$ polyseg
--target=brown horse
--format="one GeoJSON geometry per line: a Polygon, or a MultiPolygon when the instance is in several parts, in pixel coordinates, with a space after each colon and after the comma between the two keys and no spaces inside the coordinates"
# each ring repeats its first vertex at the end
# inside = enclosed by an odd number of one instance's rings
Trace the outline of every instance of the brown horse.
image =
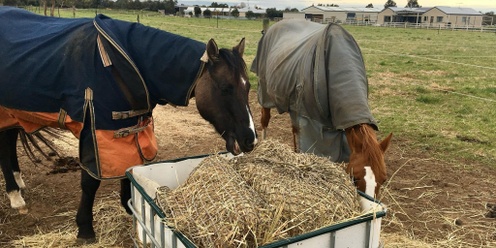
{"type": "Polygon", "coordinates": [[[361,51],[353,37],[340,26],[335,24],[324,25],[302,20],[286,20],[274,24],[265,32],[258,45],[257,55],[251,69],[259,75],[258,100],[262,106],[261,121],[264,139],[269,124],[271,108],[277,108],[279,113],[289,112],[291,118],[294,148],[299,152],[308,152],[327,157],[336,162],[349,162],[346,170],[353,178],[358,189],[371,196],[379,196],[379,189],[387,177],[384,154],[389,145],[392,135],[378,143],[375,132],[378,128],[368,106],[368,83],[361,51]]]}
{"type": "Polygon", "coordinates": [[[25,187],[20,171],[16,151],[16,142],[20,128],[31,134],[45,127],[59,127],[69,129],[79,140],[80,161],[83,168],[81,178],[82,195],[76,218],[78,229],[77,239],[82,243],[95,241],[92,210],[96,192],[102,179],[121,179],[121,202],[130,214],[127,202],[130,198],[130,183],[124,174],[127,168],[152,160],[157,152],[157,143],[154,135],[152,112],[157,104],[168,104],[186,106],[191,98],[195,98],[200,115],[210,123],[226,142],[226,149],[233,154],[251,151],[258,141],[248,101],[250,86],[243,57],[245,42],[243,38],[233,49],[219,49],[214,40],[210,40],[207,44],[139,24],[115,20],[99,14],[93,19],[65,19],[39,16],[16,8],[0,7],[0,52],[3,63],[0,63],[0,162],[6,183],[6,188],[12,207],[27,211],[20,189],[25,187]]]}

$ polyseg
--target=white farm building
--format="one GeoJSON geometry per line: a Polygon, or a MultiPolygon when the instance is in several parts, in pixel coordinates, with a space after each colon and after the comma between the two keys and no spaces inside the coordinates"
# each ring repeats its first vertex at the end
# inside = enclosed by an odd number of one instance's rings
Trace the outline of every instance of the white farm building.
{"type": "Polygon", "coordinates": [[[313,5],[303,9],[300,11],[305,13],[305,18],[311,20],[315,22],[324,23],[335,22],[333,23],[360,22],[364,22],[375,23],[377,20],[379,12],[381,12],[381,9],[375,8],[369,8],[347,7],[333,7],[315,6],[313,5]]]}
{"type": "Polygon", "coordinates": [[[460,27],[464,27],[481,28],[484,15],[471,8],[449,7],[442,6],[414,8],[389,7],[384,9],[372,8],[342,7],[329,7],[313,5],[302,9],[300,13],[284,13],[284,19],[305,19],[320,23],[361,23],[374,24],[384,26],[396,25],[404,23],[416,24],[423,27],[437,27],[441,28],[460,27]]]}
{"type": "Polygon", "coordinates": [[[450,7],[438,6],[437,7],[427,8],[406,8],[390,7],[383,10],[379,13],[378,21],[377,24],[382,25],[389,25],[393,23],[416,23],[422,26],[433,27],[448,28],[453,26],[462,27],[464,26],[477,28],[482,26],[483,16],[484,15],[471,8],[450,7]]]}

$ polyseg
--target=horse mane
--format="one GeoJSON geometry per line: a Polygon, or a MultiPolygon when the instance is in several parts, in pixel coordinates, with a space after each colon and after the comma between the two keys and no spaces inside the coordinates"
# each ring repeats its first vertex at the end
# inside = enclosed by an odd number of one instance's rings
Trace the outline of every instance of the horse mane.
{"type": "Polygon", "coordinates": [[[360,124],[362,125],[358,125],[358,128],[352,128],[352,132],[359,132],[359,135],[352,135],[352,137],[358,138],[362,138],[361,142],[357,142],[355,143],[361,143],[362,152],[368,159],[369,164],[373,171],[377,172],[381,175],[385,175],[387,174],[385,165],[383,159],[383,152],[377,139],[374,129],[370,125],[364,124],[360,124]]]}
{"type": "Polygon", "coordinates": [[[219,56],[222,58],[230,65],[234,68],[236,74],[240,74],[244,76],[245,77],[247,77],[246,72],[247,68],[245,62],[242,58],[242,56],[238,53],[239,52],[235,49],[230,50],[225,48],[221,48],[220,50],[219,48],[219,56]]]}

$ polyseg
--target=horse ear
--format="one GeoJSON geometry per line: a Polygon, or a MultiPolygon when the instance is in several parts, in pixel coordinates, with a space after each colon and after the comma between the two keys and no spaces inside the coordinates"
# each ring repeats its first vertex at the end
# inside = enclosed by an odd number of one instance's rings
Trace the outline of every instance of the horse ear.
{"type": "Polygon", "coordinates": [[[384,154],[388,148],[389,147],[392,136],[392,133],[390,133],[380,144],[381,150],[382,150],[384,154]]]}
{"type": "Polygon", "coordinates": [[[206,50],[207,52],[208,57],[210,61],[214,61],[218,59],[219,57],[219,50],[217,45],[214,39],[210,39],[207,44],[206,50]]]}
{"type": "Polygon", "coordinates": [[[243,37],[240,42],[236,47],[233,48],[236,50],[237,50],[241,57],[243,56],[245,47],[245,38],[243,37]]]}

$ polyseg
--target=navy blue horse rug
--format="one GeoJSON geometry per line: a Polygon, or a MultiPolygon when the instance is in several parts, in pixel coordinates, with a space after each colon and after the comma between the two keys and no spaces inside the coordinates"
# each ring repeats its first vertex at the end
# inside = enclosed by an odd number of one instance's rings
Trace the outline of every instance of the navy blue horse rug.
{"type": "Polygon", "coordinates": [[[97,15],[94,19],[86,18],[71,19],[46,17],[16,8],[0,7],[0,103],[0,130],[19,126],[31,133],[46,126],[67,128],[80,140],[80,159],[86,170],[94,177],[99,179],[123,177],[127,168],[155,158],[157,146],[153,130],[152,110],[158,104],[187,105],[191,96],[195,81],[204,64],[200,59],[205,51],[206,44],[136,23],[115,20],[103,15],[97,15]]]}

